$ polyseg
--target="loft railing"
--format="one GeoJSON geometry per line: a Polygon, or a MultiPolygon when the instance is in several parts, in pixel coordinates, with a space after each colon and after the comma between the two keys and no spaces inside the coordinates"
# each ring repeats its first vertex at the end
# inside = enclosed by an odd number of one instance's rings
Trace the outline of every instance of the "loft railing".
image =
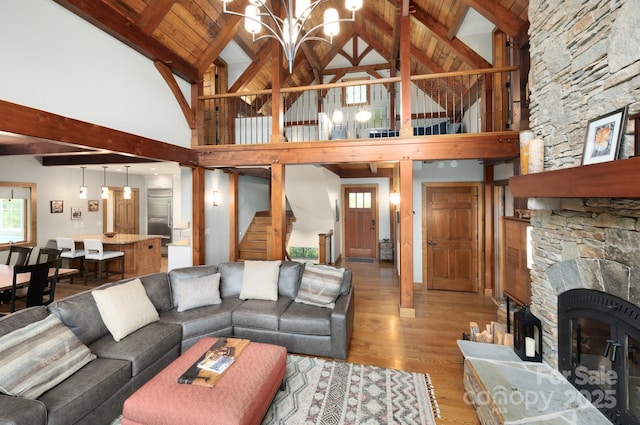
{"type": "MultiPolygon", "coordinates": [[[[337,83],[280,89],[284,111],[284,139],[289,142],[386,137],[398,137],[400,133],[400,77],[370,80],[362,79],[337,83]],[[362,110],[369,112],[369,116],[366,120],[359,119],[362,110]]],[[[515,67],[411,76],[411,127],[414,136],[501,131],[509,129],[512,121],[510,85],[515,67]]],[[[200,97],[203,114],[201,145],[270,143],[272,133],[272,90],[265,90],[257,92],[225,94],[200,97]]]]}

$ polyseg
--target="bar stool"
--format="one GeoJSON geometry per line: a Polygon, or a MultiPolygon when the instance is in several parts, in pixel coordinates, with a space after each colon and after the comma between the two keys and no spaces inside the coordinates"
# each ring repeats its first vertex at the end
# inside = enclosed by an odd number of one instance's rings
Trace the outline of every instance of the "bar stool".
{"type": "Polygon", "coordinates": [[[104,250],[102,241],[95,239],[84,239],[84,246],[85,253],[84,260],[84,273],[85,271],[84,281],[86,285],[88,278],[88,263],[95,263],[95,270],[97,275],[98,285],[100,285],[102,281],[103,266],[106,265],[104,268],[105,276],[108,279],[110,275],[120,274],[122,279],[124,279],[124,252],[120,251],[106,251],[104,250]],[[120,262],[120,271],[109,272],[109,261],[113,260],[118,258],[120,262]]]}
{"type": "MultiPolygon", "coordinates": [[[[69,268],[72,268],[72,263],[77,260],[80,262],[79,269],[82,275],[84,267],[84,263],[85,249],[76,249],[75,241],[71,238],[59,237],[56,240],[57,248],[62,250],[60,257],[67,260],[69,268]]],[[[73,284],[73,276],[71,276],[70,283],[73,284]]]]}

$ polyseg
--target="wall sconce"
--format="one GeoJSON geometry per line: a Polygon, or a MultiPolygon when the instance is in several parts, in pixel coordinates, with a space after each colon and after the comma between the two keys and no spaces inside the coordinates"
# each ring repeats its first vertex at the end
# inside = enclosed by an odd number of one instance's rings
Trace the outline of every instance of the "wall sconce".
{"type": "Polygon", "coordinates": [[[80,199],[87,199],[87,195],[88,191],[86,186],[85,185],[85,171],[86,167],[84,166],[80,168],[82,168],[82,185],[80,186],[80,190],[79,195],[80,199]]]}
{"type": "Polygon", "coordinates": [[[214,190],[213,193],[212,202],[213,200],[213,206],[216,207],[220,205],[221,199],[221,195],[219,191],[218,190],[214,190]]]}
{"type": "Polygon", "coordinates": [[[358,110],[355,116],[356,121],[363,123],[368,121],[371,119],[372,113],[368,110],[363,108],[359,110],[358,110]]]}
{"type": "Polygon", "coordinates": [[[103,166],[103,170],[104,176],[103,185],[101,188],[101,198],[104,199],[108,199],[109,191],[109,189],[106,183],[106,169],[108,168],[107,166],[103,166]]]}
{"type": "Polygon", "coordinates": [[[128,164],[126,167],[125,165],[126,171],[126,184],[123,189],[124,193],[123,194],[124,199],[131,199],[132,194],[131,196],[132,190],[130,186],[129,187],[128,176],[128,171],[130,166],[128,164]]]}
{"type": "Polygon", "coordinates": [[[400,194],[397,192],[392,192],[389,197],[389,200],[392,205],[397,206],[400,204],[400,194]]]}

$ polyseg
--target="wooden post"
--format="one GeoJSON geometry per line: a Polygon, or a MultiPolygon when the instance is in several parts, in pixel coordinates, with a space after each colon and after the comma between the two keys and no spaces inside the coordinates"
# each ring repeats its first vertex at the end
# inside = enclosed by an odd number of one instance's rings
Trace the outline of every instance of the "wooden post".
{"type": "Polygon", "coordinates": [[[485,225],[485,234],[484,249],[485,253],[484,282],[485,295],[491,296],[491,293],[487,294],[486,292],[491,292],[494,287],[494,246],[493,237],[495,229],[494,218],[493,192],[494,174],[494,165],[485,165],[484,173],[485,175],[484,189],[485,193],[484,199],[485,225]]]}
{"type": "MultiPolygon", "coordinates": [[[[406,137],[413,136],[413,131],[411,121],[411,66],[401,66],[400,72],[401,76],[400,89],[400,116],[401,120],[400,137],[406,137]]],[[[400,31],[400,63],[405,64],[411,64],[411,42],[409,4],[409,0],[402,0],[402,15],[400,19],[401,26],[400,31]]]]}
{"type": "Polygon", "coordinates": [[[286,248],[286,208],[285,185],[285,168],[283,164],[277,163],[271,164],[271,212],[272,228],[270,233],[272,234],[272,240],[270,245],[272,249],[269,259],[280,260],[284,259],[284,255],[286,248]]]}
{"type": "Polygon", "coordinates": [[[400,317],[415,317],[414,299],[413,270],[413,160],[406,158],[400,161],[400,240],[399,244],[400,258],[400,317]]]}
{"type": "Polygon", "coordinates": [[[239,257],[239,239],[238,212],[238,207],[237,202],[238,198],[239,176],[237,170],[229,174],[229,191],[228,195],[229,199],[229,261],[236,261],[239,257]]]}
{"type": "MultiPolygon", "coordinates": [[[[282,78],[282,49],[280,43],[275,39],[271,41],[272,59],[272,132],[270,138],[271,143],[284,142],[284,116],[283,99],[280,93],[282,78]]],[[[280,2],[272,2],[273,12],[276,16],[280,15],[280,2]]]]}
{"type": "Polygon", "coordinates": [[[205,264],[205,250],[204,231],[203,231],[205,225],[204,220],[205,210],[204,206],[205,198],[205,169],[202,167],[194,167],[192,171],[192,239],[193,261],[193,265],[201,265],[205,264]]]}

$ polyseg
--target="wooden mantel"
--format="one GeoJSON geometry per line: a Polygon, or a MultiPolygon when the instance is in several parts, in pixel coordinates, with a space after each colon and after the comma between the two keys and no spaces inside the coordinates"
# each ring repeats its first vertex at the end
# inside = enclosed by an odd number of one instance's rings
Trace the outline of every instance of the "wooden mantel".
{"type": "Polygon", "coordinates": [[[627,159],[595,164],[520,176],[511,177],[509,185],[514,197],[531,198],[640,198],[640,187],[638,180],[640,173],[640,156],[627,159]]]}

